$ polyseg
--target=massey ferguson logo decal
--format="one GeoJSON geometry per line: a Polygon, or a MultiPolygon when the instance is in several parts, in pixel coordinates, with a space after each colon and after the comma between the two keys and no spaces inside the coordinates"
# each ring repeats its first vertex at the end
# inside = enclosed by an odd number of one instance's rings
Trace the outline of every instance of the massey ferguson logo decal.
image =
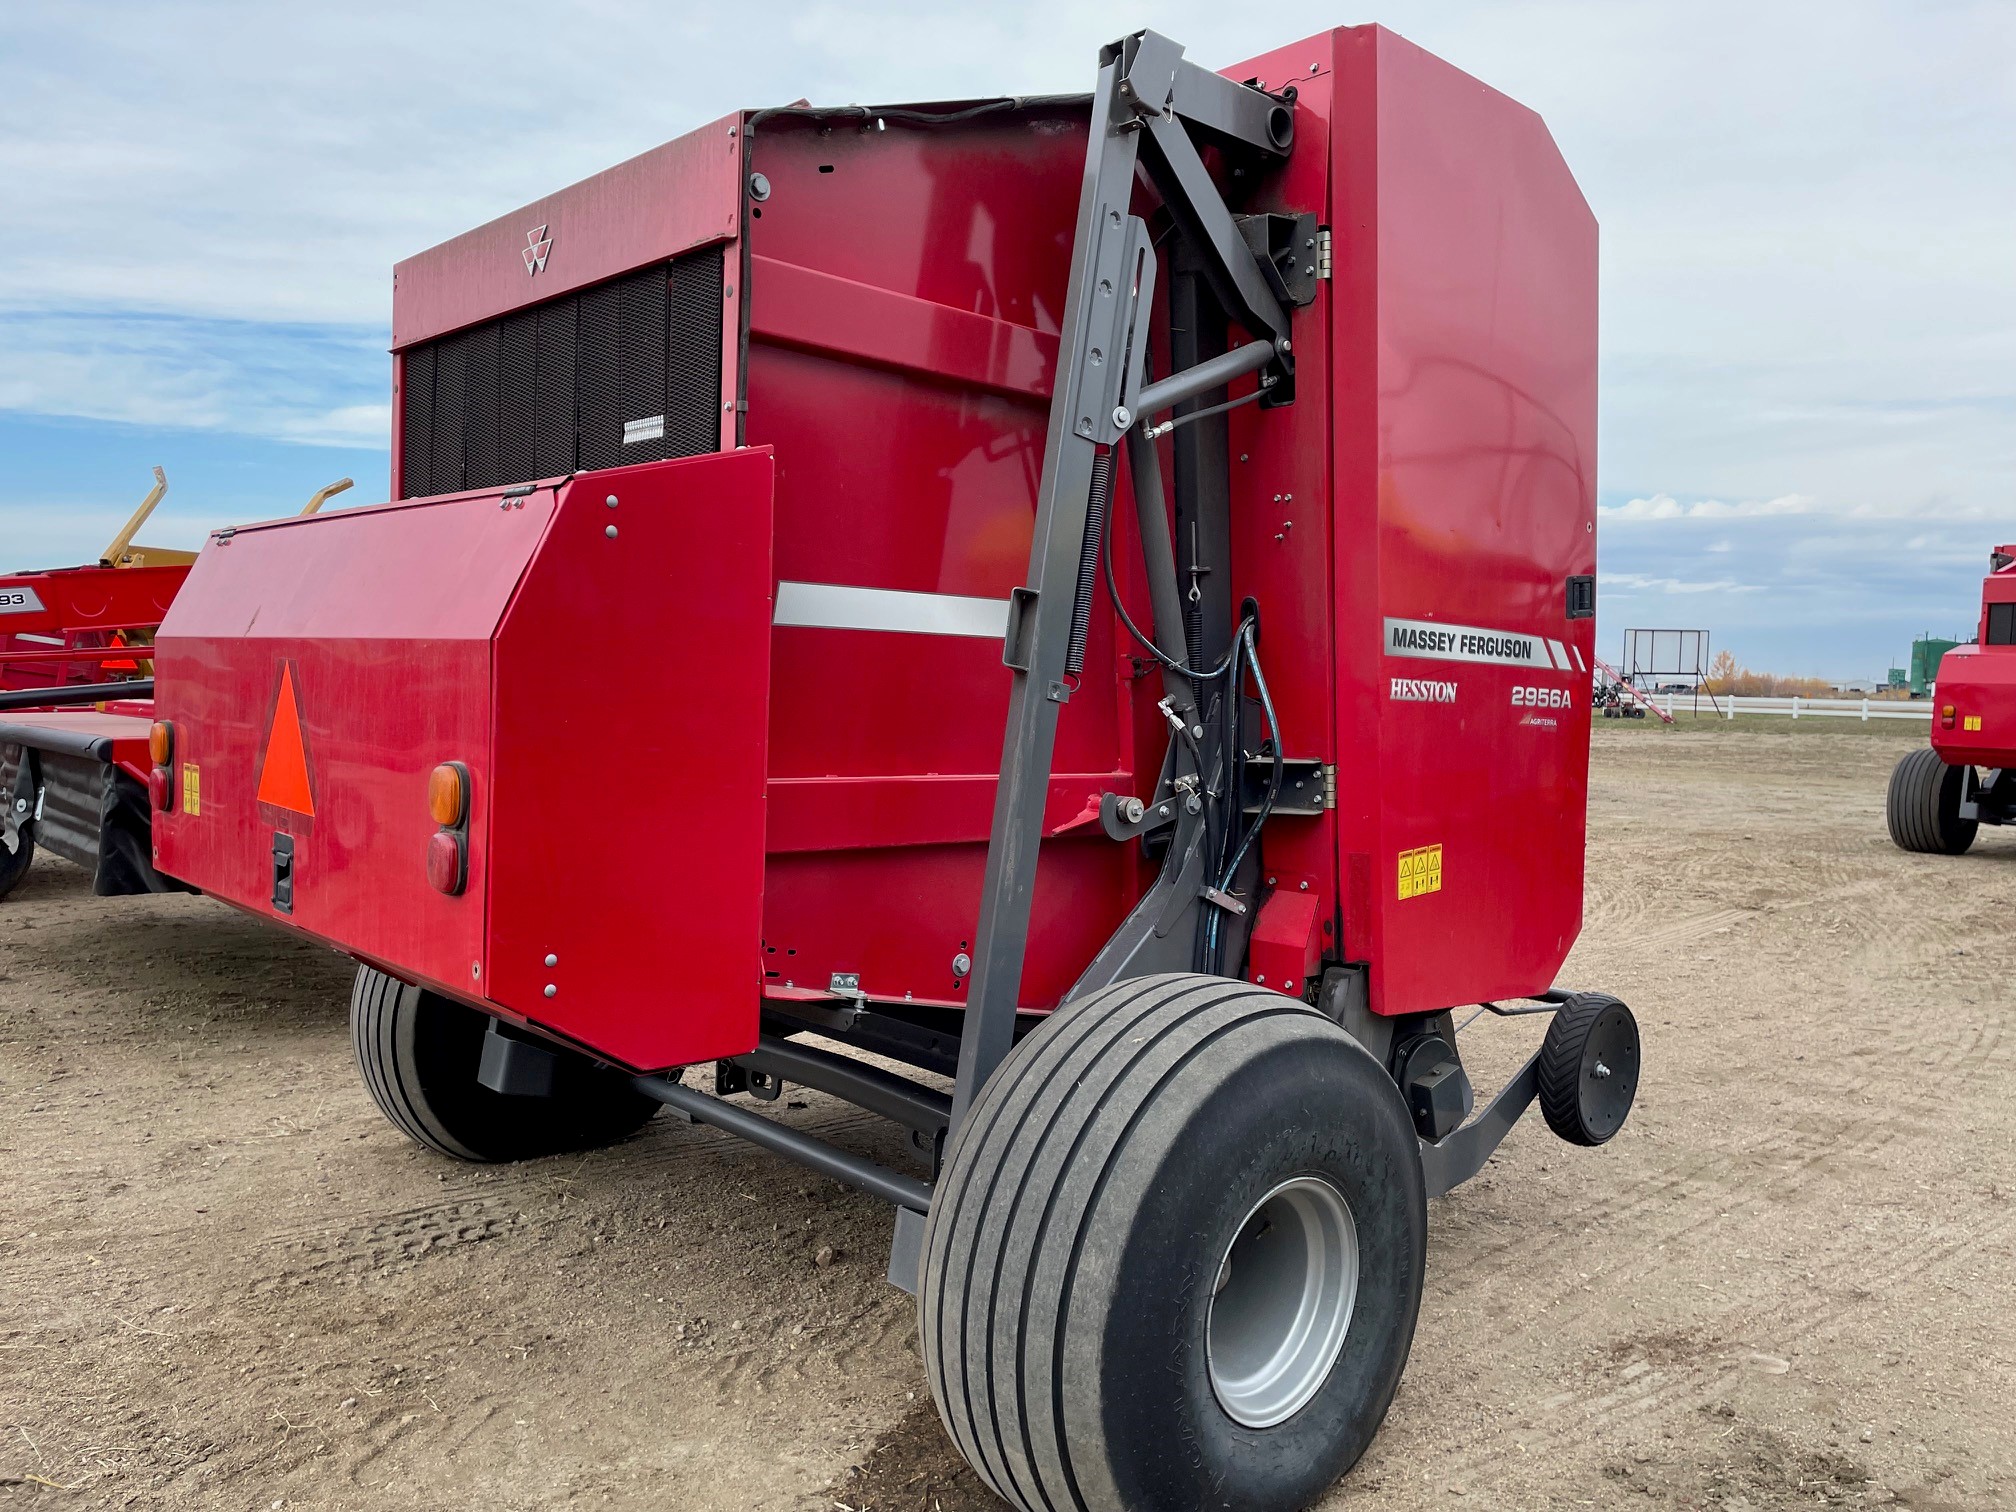
{"type": "Polygon", "coordinates": [[[1390,697],[1394,701],[1452,704],[1457,701],[1457,682],[1393,678],[1390,683],[1390,697]]]}
{"type": "Polygon", "coordinates": [[[528,276],[535,275],[546,267],[553,239],[548,235],[548,226],[543,225],[527,233],[526,245],[521,254],[528,276]]]}

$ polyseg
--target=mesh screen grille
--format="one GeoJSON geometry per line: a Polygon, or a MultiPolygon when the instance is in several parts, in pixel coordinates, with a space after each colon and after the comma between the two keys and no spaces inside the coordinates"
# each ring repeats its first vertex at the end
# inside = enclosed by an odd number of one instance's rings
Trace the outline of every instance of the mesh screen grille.
{"type": "Polygon", "coordinates": [[[1986,643],[1993,645],[2016,645],[2016,603],[1996,603],[1988,605],[1986,643]]]}
{"type": "Polygon", "coordinates": [[[723,250],[715,247],[406,350],[402,386],[402,495],[408,497],[517,484],[535,478],[709,452],[720,447],[723,250]]]}

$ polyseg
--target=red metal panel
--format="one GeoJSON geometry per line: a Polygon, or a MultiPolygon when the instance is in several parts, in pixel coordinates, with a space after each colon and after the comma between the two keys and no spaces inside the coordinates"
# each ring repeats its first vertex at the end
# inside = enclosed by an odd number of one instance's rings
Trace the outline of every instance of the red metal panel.
{"type": "MultiPolygon", "coordinates": [[[[1025,573],[1084,145],[1084,112],[1063,108],[993,116],[925,130],[824,129],[791,119],[761,123],[749,162],[771,190],[750,224],[747,435],[778,450],[776,575],[788,581],[1004,601],[1025,573]]],[[[769,760],[774,811],[763,930],[799,988],[855,972],[870,996],[956,1003],[963,988],[949,969],[977,915],[1008,687],[999,639],[783,624],[774,631],[769,760]]],[[[1140,894],[1138,857],[1092,831],[1098,791],[1134,787],[1131,711],[1132,670],[1104,614],[1095,615],[1084,680],[1061,719],[1045,852],[1023,1000],[1035,1007],[1055,1002],[1140,894]]]]}
{"type": "Polygon", "coordinates": [[[190,568],[179,565],[150,567],[81,566],[0,576],[0,689],[21,689],[131,677],[136,670],[47,654],[64,648],[103,648],[118,630],[150,631],[161,622],[190,568]]]}
{"type": "Polygon", "coordinates": [[[641,1069],[683,1064],[754,1048],[759,1000],[771,570],[772,457],[759,449],[583,475],[564,488],[551,527],[497,634],[487,994],[504,1007],[641,1069]]]}
{"type": "Polygon", "coordinates": [[[403,261],[395,266],[392,344],[395,351],[460,328],[603,281],[624,272],[736,235],[741,193],[739,117],[731,115],[403,261]],[[525,256],[546,242],[544,262],[535,269],[525,256]]]}
{"type": "Polygon", "coordinates": [[[282,920],[409,977],[466,995],[481,991],[491,769],[490,638],[553,512],[553,492],[543,488],[502,508],[494,494],[350,511],[238,530],[208,544],[164,624],[156,647],[159,715],[176,723],[179,764],[199,768],[200,811],[157,814],[154,851],[160,869],[252,912],[282,920]],[[470,872],[466,893],[453,898],[432,890],[425,877],[427,775],[447,759],[467,762],[473,777],[470,872]],[[292,670],[315,813],[312,818],[256,799],[284,667],[292,670]],[[291,834],[296,847],[293,912],[283,916],[272,906],[274,834],[291,834]]]}
{"type": "Polygon", "coordinates": [[[1991,768],[2016,767],[2016,646],[1960,645],[1948,650],[1939,664],[1930,734],[1933,747],[1950,765],[1970,764],[1991,768]],[[1955,712],[1950,727],[1945,723],[1944,710],[1950,706],[1955,712]]]}
{"type": "Polygon", "coordinates": [[[1391,1014],[1532,991],[1549,985],[1580,928],[1593,620],[1565,620],[1564,577],[1595,571],[1596,225],[1542,122],[1530,111],[1380,28],[1336,33],[1339,109],[1334,124],[1335,533],[1341,871],[1347,875],[1346,954],[1373,961],[1372,1006],[1391,1014]],[[1518,667],[1386,653],[1383,620],[1392,617],[1489,629],[1563,644],[1571,666],[1518,667]],[[1432,891],[1402,887],[1401,859],[1440,846],[1432,891]],[[1393,680],[1454,684],[1453,702],[1421,700],[1393,680]]]}

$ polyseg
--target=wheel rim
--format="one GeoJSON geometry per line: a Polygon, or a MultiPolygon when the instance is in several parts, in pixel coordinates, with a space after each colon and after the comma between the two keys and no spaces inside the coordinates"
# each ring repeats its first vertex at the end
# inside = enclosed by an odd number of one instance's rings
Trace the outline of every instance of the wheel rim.
{"type": "Polygon", "coordinates": [[[1354,1308],[1359,1278],[1359,1246],[1354,1217],[1342,1194],[1327,1179],[1305,1176],[1282,1183],[1259,1200],[1241,1222],[1221,1261],[1207,1322],[1207,1356],[1212,1387],[1222,1408],[1237,1424],[1256,1429],[1276,1426],[1294,1415],[1318,1393],[1340,1354],[1354,1308]]]}
{"type": "Polygon", "coordinates": [[[1619,1129],[1633,1102],[1639,1066],[1639,1045],[1635,1022],[1627,1010],[1614,1007],[1604,1013],[1592,1027],[1583,1052],[1580,1090],[1583,1121],[1590,1134],[1603,1142],[1619,1129]]]}

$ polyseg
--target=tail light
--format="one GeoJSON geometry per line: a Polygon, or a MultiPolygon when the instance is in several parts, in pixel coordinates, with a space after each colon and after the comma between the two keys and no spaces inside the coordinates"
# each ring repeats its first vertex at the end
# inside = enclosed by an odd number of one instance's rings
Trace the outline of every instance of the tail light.
{"type": "Polygon", "coordinates": [[[148,790],[151,804],[155,810],[165,812],[170,809],[172,802],[172,784],[170,768],[174,752],[174,727],[170,721],[155,721],[150,726],[148,736],[148,748],[152,766],[148,779],[148,790]]]}
{"type": "Polygon", "coordinates": [[[1952,729],[1955,723],[1955,706],[1948,704],[1942,707],[1940,713],[1940,720],[1943,728],[1952,729]]]}
{"type": "Polygon", "coordinates": [[[468,873],[468,827],[470,804],[470,775],[467,767],[458,761],[439,764],[429,775],[427,797],[429,817],[440,827],[429,839],[425,861],[429,884],[444,895],[459,896],[466,888],[468,873]]]}

